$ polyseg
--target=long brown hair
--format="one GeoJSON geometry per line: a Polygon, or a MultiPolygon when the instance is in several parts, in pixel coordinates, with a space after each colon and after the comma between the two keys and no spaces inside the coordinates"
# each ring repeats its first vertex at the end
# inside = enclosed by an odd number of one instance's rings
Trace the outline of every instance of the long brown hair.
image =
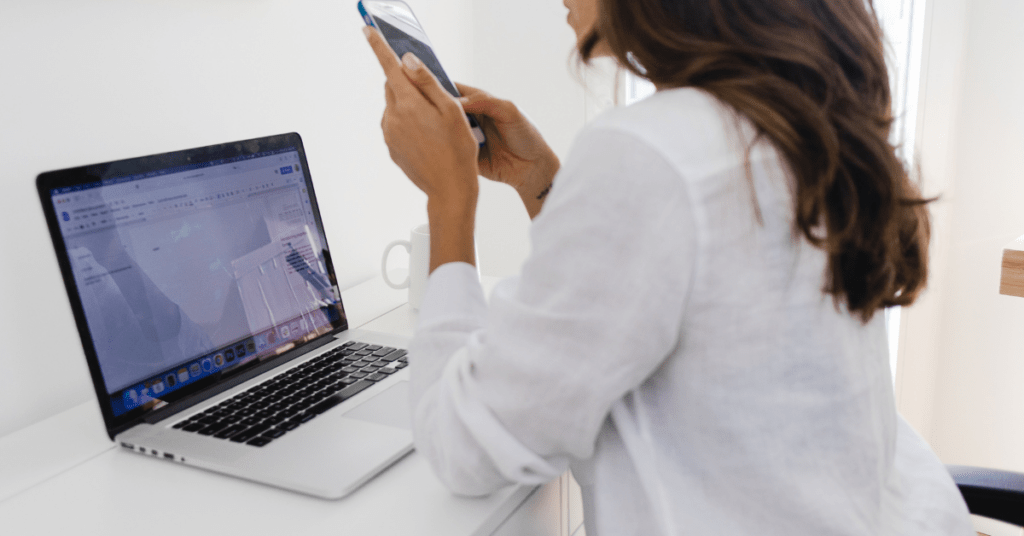
{"type": "Polygon", "coordinates": [[[580,58],[588,62],[598,45],[604,43],[622,66],[662,87],[693,87],[702,89],[752,120],[760,136],[767,136],[785,157],[796,180],[795,230],[829,255],[824,290],[866,323],[880,307],[911,304],[926,284],[929,225],[926,203],[887,139],[892,125],[891,100],[880,28],[871,2],[862,0],[599,0],[598,23],[580,45],[580,58]]]}

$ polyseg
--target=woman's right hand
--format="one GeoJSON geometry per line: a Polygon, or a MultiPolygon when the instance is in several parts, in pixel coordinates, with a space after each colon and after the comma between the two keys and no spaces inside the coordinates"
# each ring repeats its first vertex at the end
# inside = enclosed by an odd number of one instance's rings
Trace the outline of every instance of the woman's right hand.
{"type": "Polygon", "coordinates": [[[480,150],[478,165],[479,173],[490,180],[507,184],[516,189],[522,199],[531,219],[539,212],[550,189],[554,177],[560,166],[559,160],[532,123],[511,102],[497,98],[479,89],[461,84],[455,84],[462,95],[461,101],[464,111],[476,115],[487,137],[486,145],[480,150]]]}

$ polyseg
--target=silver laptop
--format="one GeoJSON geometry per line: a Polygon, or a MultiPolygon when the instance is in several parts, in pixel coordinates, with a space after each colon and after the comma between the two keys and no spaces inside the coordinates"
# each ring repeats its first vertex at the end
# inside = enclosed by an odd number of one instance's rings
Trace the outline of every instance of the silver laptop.
{"type": "Polygon", "coordinates": [[[411,450],[405,339],[349,329],[300,136],[293,133],[43,173],[36,179],[38,189],[108,434],[122,448],[164,461],[189,465],[325,498],[341,498],[411,450]]]}

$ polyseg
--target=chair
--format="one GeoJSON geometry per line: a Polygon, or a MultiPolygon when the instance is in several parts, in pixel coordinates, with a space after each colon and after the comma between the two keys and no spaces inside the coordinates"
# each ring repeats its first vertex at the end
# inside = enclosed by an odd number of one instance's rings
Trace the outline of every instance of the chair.
{"type": "Polygon", "coordinates": [[[980,516],[1005,522],[1019,526],[1024,526],[1024,474],[1020,473],[967,466],[948,465],[947,468],[957,485],[971,513],[980,516]]]}

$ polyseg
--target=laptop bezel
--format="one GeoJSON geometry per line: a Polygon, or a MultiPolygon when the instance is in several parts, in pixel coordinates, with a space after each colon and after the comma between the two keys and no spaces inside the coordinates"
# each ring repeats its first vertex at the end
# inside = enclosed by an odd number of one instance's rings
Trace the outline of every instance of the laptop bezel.
{"type": "Polygon", "coordinates": [[[37,175],[36,186],[93,384],[108,435],[112,440],[122,432],[144,422],[152,422],[185,409],[333,341],[336,335],[349,329],[338,285],[301,137],[297,132],[282,134],[155,154],[45,172],[37,175]],[[154,408],[136,408],[116,417],[108,400],[109,395],[75,281],[67,249],[53,202],[54,190],[102,182],[109,179],[163,169],[250,155],[294,147],[298,154],[317,230],[323,238],[324,257],[330,284],[337,294],[340,319],[323,335],[276,356],[254,361],[224,376],[218,373],[216,380],[199,382],[193,387],[182,389],[162,398],[166,405],[154,408]]]}

